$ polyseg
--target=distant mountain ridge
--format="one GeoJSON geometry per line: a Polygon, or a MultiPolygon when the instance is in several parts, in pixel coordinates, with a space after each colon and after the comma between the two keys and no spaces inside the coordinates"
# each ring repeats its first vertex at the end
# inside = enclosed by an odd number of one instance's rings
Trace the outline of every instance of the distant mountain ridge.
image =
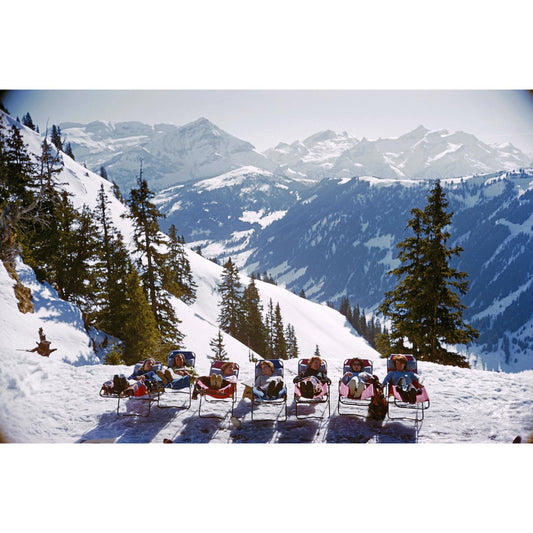
{"type": "Polygon", "coordinates": [[[125,194],[135,185],[141,160],[143,160],[143,171],[152,189],[156,191],[181,183],[213,177],[241,167],[250,165],[273,171],[275,167],[249,143],[232,136],[203,117],[193,122],[180,127],[168,124],[147,125],[139,122],[106,123],[97,121],[86,125],[73,123],[64,123],[60,125],[63,134],[70,143],[77,160],[84,163],[91,170],[98,173],[103,165],[110,179],[118,184],[125,194]]]}
{"type": "Polygon", "coordinates": [[[420,126],[414,130],[399,137],[373,140],[351,138],[345,132],[339,135],[330,130],[313,135],[302,142],[297,141],[291,145],[280,144],[275,148],[266,151],[265,155],[278,165],[277,172],[289,175],[299,175],[314,179],[348,177],[367,175],[400,179],[442,179],[501,170],[508,170],[531,165],[530,158],[510,144],[495,146],[490,146],[480,141],[473,135],[462,132],[450,133],[446,130],[429,130],[420,126]]]}
{"type": "Polygon", "coordinates": [[[167,124],[147,125],[140,122],[125,122],[117,123],[96,121],[89,124],[67,123],[60,124],[63,136],[70,142],[76,159],[96,173],[104,166],[110,179],[118,184],[125,193],[134,185],[142,158],[145,175],[155,192],[181,183],[214,177],[246,166],[250,166],[298,180],[315,182],[326,177],[350,177],[366,175],[404,179],[448,178],[525,167],[531,164],[530,158],[511,145],[489,146],[468,133],[460,132],[450,133],[446,130],[429,130],[421,126],[399,137],[373,140],[353,138],[345,132],[338,134],[330,130],[319,132],[305,139],[291,144],[281,143],[263,153],[256,151],[253,145],[226,132],[204,117],[182,126],[167,124]]]}

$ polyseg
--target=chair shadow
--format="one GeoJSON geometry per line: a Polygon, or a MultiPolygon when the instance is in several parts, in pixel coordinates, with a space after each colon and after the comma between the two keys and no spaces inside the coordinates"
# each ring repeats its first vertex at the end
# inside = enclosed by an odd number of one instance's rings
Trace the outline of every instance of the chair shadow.
{"type": "Polygon", "coordinates": [[[300,419],[290,418],[279,426],[277,443],[292,443],[297,444],[314,442],[320,430],[322,419],[314,418],[304,418],[300,419]]]}
{"type": "MultiPolygon", "coordinates": [[[[99,417],[97,426],[82,435],[77,442],[81,443],[94,440],[107,440],[118,443],[150,443],[162,429],[175,417],[177,409],[159,409],[153,406],[149,417],[139,416],[118,416],[116,411],[102,413],[99,417]]],[[[147,409],[146,405],[141,407],[147,409]]]]}
{"type": "Polygon", "coordinates": [[[220,429],[223,419],[212,417],[199,418],[196,413],[183,419],[179,432],[169,439],[174,443],[205,444],[210,443],[215,435],[220,429]]]}
{"type": "Polygon", "coordinates": [[[325,442],[332,443],[414,443],[418,442],[418,434],[420,425],[414,424],[386,421],[378,421],[359,416],[349,415],[337,415],[330,418],[325,442]]]}

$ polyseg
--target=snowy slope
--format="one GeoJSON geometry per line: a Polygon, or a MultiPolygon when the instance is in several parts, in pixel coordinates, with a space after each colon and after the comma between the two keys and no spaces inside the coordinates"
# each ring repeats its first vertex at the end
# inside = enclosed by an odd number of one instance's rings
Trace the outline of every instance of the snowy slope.
{"type": "MultiPolygon", "coordinates": [[[[95,439],[109,439],[119,442],[162,442],[164,438],[177,442],[208,443],[256,442],[373,442],[377,443],[428,442],[511,442],[517,434],[527,438],[533,431],[532,407],[533,370],[511,374],[455,368],[420,362],[420,372],[433,402],[422,424],[404,421],[388,422],[378,425],[350,416],[339,416],[336,410],[337,390],[333,386],[331,418],[295,420],[291,382],[296,370],[296,360],[286,361],[286,376],[289,383],[289,419],[285,422],[250,422],[250,401],[239,398],[235,408],[236,426],[231,422],[227,406],[214,407],[224,420],[198,418],[198,401],[194,401],[190,410],[155,409],[149,419],[117,418],[115,401],[100,398],[97,393],[102,382],[119,372],[129,373],[131,368],[90,363],[86,337],[71,314],[50,316],[50,307],[56,308],[60,302],[42,298],[51,290],[46,286],[31,285],[37,302],[35,315],[23,316],[18,312],[12,290],[12,282],[2,265],[0,269],[0,297],[2,304],[0,336],[5,340],[0,349],[0,429],[7,440],[17,442],[78,442],[95,439]],[[43,327],[48,338],[58,350],[48,358],[20,350],[32,347],[39,326],[43,327]]],[[[304,300],[278,287],[258,282],[262,297],[279,301],[284,318],[295,326],[302,355],[310,355],[317,343],[329,365],[329,374],[335,385],[341,376],[344,357],[358,354],[374,359],[374,372],[382,379],[385,374],[385,362],[343,322],[343,317],[329,308],[304,300]]],[[[198,301],[190,308],[179,302],[175,303],[186,335],[185,345],[197,353],[200,375],[208,370],[209,341],[216,333],[215,287],[220,267],[191,253],[190,258],[198,287],[198,301]]],[[[240,382],[250,382],[253,374],[253,363],[248,362],[248,348],[224,335],[226,348],[232,359],[240,364],[240,382]]],[[[27,269],[19,264],[19,273],[27,269]]]]}

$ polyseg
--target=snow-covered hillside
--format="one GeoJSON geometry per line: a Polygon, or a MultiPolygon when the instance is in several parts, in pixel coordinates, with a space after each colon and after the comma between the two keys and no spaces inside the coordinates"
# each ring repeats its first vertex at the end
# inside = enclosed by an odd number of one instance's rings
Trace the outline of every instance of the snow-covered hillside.
{"type": "Polygon", "coordinates": [[[203,255],[211,258],[230,257],[240,267],[246,260],[249,254],[249,242],[253,234],[284,216],[286,212],[299,198],[305,187],[298,181],[250,166],[245,166],[208,179],[177,185],[155,195],[154,202],[165,216],[161,223],[161,227],[165,232],[173,223],[180,233],[187,236],[186,240],[192,249],[201,246],[203,255]]]}
{"type": "MultiPolygon", "coordinates": [[[[343,317],[329,308],[302,299],[276,286],[257,282],[262,296],[279,302],[285,319],[293,324],[297,333],[302,356],[312,355],[316,344],[328,362],[329,374],[333,382],[331,416],[321,419],[295,420],[291,382],[297,367],[297,360],[286,361],[286,377],[289,384],[289,419],[285,422],[251,422],[250,401],[239,397],[232,420],[227,405],[213,407],[224,420],[198,418],[198,399],[187,411],[155,408],[149,419],[119,418],[115,414],[116,402],[98,397],[100,385],[116,373],[129,373],[132,368],[99,364],[91,353],[88,340],[74,310],[56,297],[49,286],[30,283],[36,307],[34,315],[20,315],[13,292],[13,281],[1,265],[0,270],[0,297],[2,304],[0,335],[4,341],[0,349],[0,429],[7,440],[13,442],[81,442],[86,440],[105,439],[120,442],[161,442],[165,439],[187,443],[350,442],[399,443],[406,442],[491,442],[510,443],[518,434],[526,438],[533,433],[532,399],[533,371],[510,374],[457,368],[421,362],[419,369],[431,399],[431,405],[422,424],[406,421],[387,421],[382,425],[351,416],[340,416],[337,411],[337,381],[341,377],[344,358],[357,354],[373,359],[375,373],[382,379],[385,374],[385,361],[345,323],[343,317]],[[24,350],[33,348],[39,326],[57,350],[48,358],[24,350]]],[[[209,340],[216,335],[216,284],[221,267],[190,253],[191,264],[198,286],[198,301],[190,307],[174,301],[186,335],[185,344],[197,354],[197,365],[200,375],[208,371],[209,340]]],[[[254,364],[248,360],[248,348],[224,335],[225,346],[232,360],[240,364],[240,382],[251,382],[254,364]]],[[[27,268],[19,263],[17,269],[23,280],[31,279],[27,268]]]]}

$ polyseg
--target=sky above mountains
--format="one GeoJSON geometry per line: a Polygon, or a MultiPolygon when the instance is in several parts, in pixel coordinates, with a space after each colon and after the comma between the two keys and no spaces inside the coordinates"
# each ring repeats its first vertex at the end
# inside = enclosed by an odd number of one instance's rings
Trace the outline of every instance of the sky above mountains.
{"type": "Polygon", "coordinates": [[[501,90],[175,90],[17,90],[2,92],[2,100],[12,116],[22,117],[28,111],[42,132],[49,125],[70,122],[88,123],[94,120],[123,121],[141,121],[149,124],[166,123],[182,125],[204,116],[231,134],[252,143],[258,151],[263,151],[281,142],[291,143],[326,129],[347,133],[357,138],[397,137],[422,125],[429,129],[461,130],[475,135],[487,144],[509,142],[527,154],[533,154],[533,95],[531,91],[501,90]]]}

